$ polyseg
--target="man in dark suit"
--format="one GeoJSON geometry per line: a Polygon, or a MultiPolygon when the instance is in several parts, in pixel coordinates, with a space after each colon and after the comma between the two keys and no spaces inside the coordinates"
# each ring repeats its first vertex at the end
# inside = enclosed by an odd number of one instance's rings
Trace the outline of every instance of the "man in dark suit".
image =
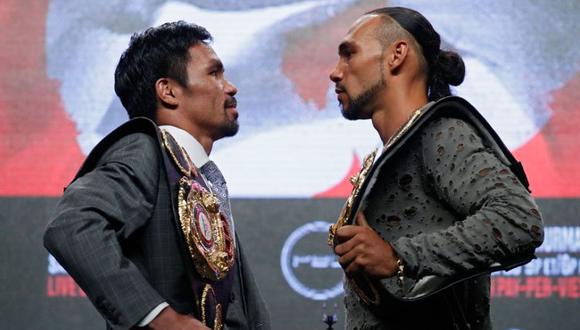
{"type": "Polygon", "coordinates": [[[44,236],[45,246],[78,283],[107,322],[108,328],[123,329],[142,327],[154,329],[251,329],[269,329],[269,315],[235,234],[225,182],[215,164],[208,159],[215,140],[235,135],[238,129],[235,86],[225,79],[223,65],[209,44],[212,37],[203,27],[179,21],[159,26],[134,35],[127,50],[122,55],[115,73],[115,90],[131,119],[100,142],[90,154],[72,183],[67,187],[44,236]]]}

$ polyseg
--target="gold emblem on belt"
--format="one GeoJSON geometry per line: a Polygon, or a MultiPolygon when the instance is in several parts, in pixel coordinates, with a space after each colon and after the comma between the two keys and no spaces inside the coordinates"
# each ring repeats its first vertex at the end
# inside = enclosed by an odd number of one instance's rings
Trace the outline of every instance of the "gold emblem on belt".
{"type": "Polygon", "coordinates": [[[163,144],[182,176],[178,183],[178,211],[180,226],[184,235],[190,255],[196,270],[202,277],[214,281],[222,280],[228,273],[234,263],[235,249],[231,231],[224,213],[220,211],[220,206],[218,198],[210,189],[210,185],[204,182],[204,178],[200,176],[196,168],[183,148],[179,146],[172,136],[162,129],[163,144]]]}
{"type": "Polygon", "coordinates": [[[360,194],[361,187],[367,176],[371,168],[377,153],[377,149],[364,158],[361,170],[356,174],[349,178],[350,182],[353,186],[353,188],[341,211],[336,223],[330,226],[329,230],[328,245],[333,247],[335,244],[334,238],[338,229],[343,226],[350,223],[352,218],[352,208],[354,201],[360,194]]]}

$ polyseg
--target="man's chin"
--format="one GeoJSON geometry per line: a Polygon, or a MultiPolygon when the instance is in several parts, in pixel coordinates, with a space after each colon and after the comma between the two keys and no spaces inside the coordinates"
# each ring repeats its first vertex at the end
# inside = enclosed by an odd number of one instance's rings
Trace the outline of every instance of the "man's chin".
{"type": "Polygon", "coordinates": [[[239,129],[239,124],[237,120],[233,120],[235,121],[229,121],[225,127],[224,126],[223,133],[224,137],[231,137],[236,135],[239,129]]]}
{"type": "Polygon", "coordinates": [[[350,120],[356,120],[360,119],[356,112],[351,111],[349,108],[342,106],[341,107],[341,113],[344,118],[350,120]]]}

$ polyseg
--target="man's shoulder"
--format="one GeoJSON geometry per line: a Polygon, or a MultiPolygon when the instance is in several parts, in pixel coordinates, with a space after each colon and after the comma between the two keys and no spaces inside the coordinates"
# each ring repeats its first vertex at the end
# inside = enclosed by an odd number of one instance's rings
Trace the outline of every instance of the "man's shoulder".
{"type": "Polygon", "coordinates": [[[423,135],[428,135],[434,139],[434,140],[438,140],[446,135],[453,137],[458,137],[458,134],[463,134],[467,132],[473,132],[473,128],[471,123],[463,118],[447,116],[439,116],[435,117],[425,125],[422,131],[423,135]]]}
{"type": "Polygon", "coordinates": [[[122,141],[143,141],[152,140],[147,137],[156,138],[159,136],[159,129],[156,123],[149,119],[143,117],[139,117],[130,120],[119,126],[102,139],[94,149],[95,150],[99,149],[100,144],[107,147],[113,144],[117,144],[122,141]]]}
{"type": "Polygon", "coordinates": [[[472,122],[464,118],[451,116],[437,116],[425,124],[418,137],[420,152],[424,161],[430,164],[453,164],[455,159],[459,159],[485,147],[484,142],[481,135],[474,126],[472,122]]]}
{"type": "Polygon", "coordinates": [[[471,139],[479,136],[480,129],[489,130],[493,130],[483,116],[479,113],[475,107],[466,100],[457,96],[450,96],[439,100],[433,104],[422,118],[422,124],[421,135],[428,138],[428,142],[439,141],[443,139],[451,139],[456,140],[460,138],[471,137],[471,139]]]}
{"type": "Polygon", "coordinates": [[[97,152],[94,157],[101,159],[106,159],[115,158],[122,162],[125,159],[130,159],[131,155],[146,159],[149,158],[154,157],[158,154],[159,146],[160,145],[158,140],[154,135],[143,132],[135,131],[137,132],[129,132],[123,135],[119,135],[108,144],[101,152],[97,152]]]}
{"type": "Polygon", "coordinates": [[[126,122],[114,130],[101,140],[89,154],[77,174],[77,178],[92,170],[100,164],[108,162],[117,162],[139,166],[147,166],[152,163],[156,163],[161,154],[161,144],[159,132],[157,125],[152,121],[146,118],[137,118],[126,122]]]}

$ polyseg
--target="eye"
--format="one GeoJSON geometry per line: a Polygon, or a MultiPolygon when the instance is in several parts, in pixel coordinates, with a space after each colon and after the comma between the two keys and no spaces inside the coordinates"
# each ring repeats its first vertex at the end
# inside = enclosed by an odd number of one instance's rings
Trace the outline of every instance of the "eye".
{"type": "Polygon", "coordinates": [[[217,61],[216,62],[208,67],[208,74],[217,78],[220,78],[222,75],[223,77],[224,69],[224,68],[221,62],[217,61]]]}
{"type": "Polygon", "coordinates": [[[339,56],[344,59],[347,60],[351,59],[351,58],[354,53],[349,47],[344,47],[339,50],[339,56]]]}

